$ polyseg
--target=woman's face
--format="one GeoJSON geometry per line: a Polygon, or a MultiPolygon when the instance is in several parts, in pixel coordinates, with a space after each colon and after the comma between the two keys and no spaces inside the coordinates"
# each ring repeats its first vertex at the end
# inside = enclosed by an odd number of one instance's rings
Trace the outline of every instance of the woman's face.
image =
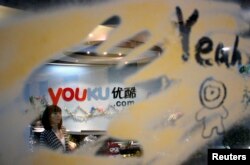
{"type": "Polygon", "coordinates": [[[52,112],[50,118],[51,125],[58,125],[60,122],[62,118],[61,112],[52,112]]]}

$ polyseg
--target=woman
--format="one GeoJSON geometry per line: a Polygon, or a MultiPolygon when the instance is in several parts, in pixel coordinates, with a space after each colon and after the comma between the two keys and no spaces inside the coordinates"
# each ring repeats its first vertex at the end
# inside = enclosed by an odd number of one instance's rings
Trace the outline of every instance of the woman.
{"type": "Polygon", "coordinates": [[[44,111],[43,114],[42,119],[42,123],[44,127],[45,130],[41,133],[40,138],[40,145],[51,149],[54,150],[65,152],[68,152],[73,150],[76,146],[77,145],[72,145],[72,142],[69,141],[69,138],[64,127],[62,127],[62,119],[61,108],[56,105],[48,105],[44,111]]]}

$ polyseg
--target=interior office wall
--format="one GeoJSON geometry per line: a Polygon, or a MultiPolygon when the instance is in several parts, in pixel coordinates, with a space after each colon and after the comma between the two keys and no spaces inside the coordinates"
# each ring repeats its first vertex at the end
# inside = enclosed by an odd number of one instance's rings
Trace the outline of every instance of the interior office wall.
{"type": "Polygon", "coordinates": [[[27,81],[23,91],[23,96],[30,107],[33,111],[37,111],[38,116],[41,115],[44,108],[44,104],[53,104],[52,97],[57,96],[57,104],[62,108],[63,122],[65,126],[68,130],[77,132],[87,130],[106,130],[111,119],[129,106],[131,106],[136,102],[146,99],[151,94],[160,90],[161,86],[161,80],[157,79],[142,83],[143,84],[126,85],[124,81],[127,77],[138,71],[145,66],[131,65],[118,69],[114,66],[77,66],[55,65],[48,65],[50,64],[42,66],[35,71],[32,74],[27,81]],[[82,98],[85,88],[87,91],[87,95],[85,99],[81,101],[77,100],[77,97],[82,98]],[[126,89],[130,90],[130,94],[124,98],[124,90],[126,89]],[[52,89],[53,96],[48,92],[49,87],[52,89]],[[119,94],[118,87],[122,90],[119,94]],[[60,94],[60,87],[62,91],[60,94]]]}

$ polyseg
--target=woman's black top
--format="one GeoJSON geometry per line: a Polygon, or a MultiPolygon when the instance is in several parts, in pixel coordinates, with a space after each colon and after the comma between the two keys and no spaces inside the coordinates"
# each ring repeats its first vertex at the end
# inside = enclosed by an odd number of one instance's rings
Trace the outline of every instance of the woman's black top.
{"type": "Polygon", "coordinates": [[[67,134],[65,129],[63,127],[63,132],[65,140],[65,149],[63,146],[62,142],[60,140],[52,130],[45,130],[41,133],[40,138],[40,146],[50,148],[48,149],[57,150],[63,150],[61,151],[66,152],[70,151],[69,148],[69,139],[68,134],[67,134]]]}

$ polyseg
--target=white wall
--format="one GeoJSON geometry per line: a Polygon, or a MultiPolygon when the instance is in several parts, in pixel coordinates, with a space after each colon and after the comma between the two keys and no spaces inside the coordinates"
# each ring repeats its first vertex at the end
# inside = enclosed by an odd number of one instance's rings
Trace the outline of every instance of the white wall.
{"type": "MultiPolygon", "coordinates": [[[[63,122],[67,129],[71,131],[92,130],[106,130],[111,118],[116,114],[125,109],[130,105],[146,98],[150,92],[150,94],[158,88],[160,84],[156,81],[146,84],[131,86],[127,86],[122,82],[126,77],[138,71],[141,67],[135,65],[126,67],[122,69],[116,69],[115,67],[99,66],[73,66],[51,65],[44,65],[33,73],[27,81],[23,94],[28,104],[30,104],[29,97],[33,96],[35,97],[45,98],[48,104],[53,104],[52,100],[48,91],[49,87],[53,90],[52,94],[59,96],[58,89],[61,88],[63,89],[68,88],[64,96],[69,99],[63,99],[63,91],[61,94],[57,104],[62,108],[63,122]],[[122,89],[129,88],[130,92],[134,86],[135,92],[127,98],[116,98],[112,92],[113,89],[118,89],[119,86],[122,89]],[[69,91],[70,90],[76,92],[77,87],[79,90],[79,97],[81,98],[84,89],[91,90],[92,92],[92,98],[88,90],[86,99],[82,101],[78,101],[69,91]],[[99,98],[98,94],[101,94],[99,98]]],[[[40,104],[39,98],[37,98],[36,106],[31,106],[33,110],[42,112],[45,109],[40,104]]],[[[124,97],[124,92],[119,93],[124,97]]]]}

